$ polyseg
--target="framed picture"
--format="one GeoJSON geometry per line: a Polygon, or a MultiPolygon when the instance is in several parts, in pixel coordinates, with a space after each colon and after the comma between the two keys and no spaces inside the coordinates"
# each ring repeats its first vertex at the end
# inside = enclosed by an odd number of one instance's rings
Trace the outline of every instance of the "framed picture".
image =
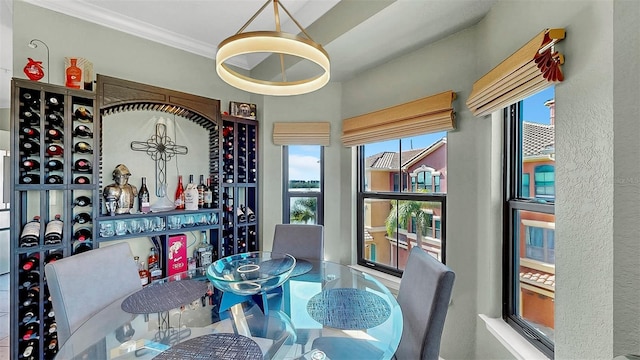
{"type": "Polygon", "coordinates": [[[254,120],[256,120],[256,104],[245,103],[230,101],[230,108],[229,113],[233,116],[254,120]]]}

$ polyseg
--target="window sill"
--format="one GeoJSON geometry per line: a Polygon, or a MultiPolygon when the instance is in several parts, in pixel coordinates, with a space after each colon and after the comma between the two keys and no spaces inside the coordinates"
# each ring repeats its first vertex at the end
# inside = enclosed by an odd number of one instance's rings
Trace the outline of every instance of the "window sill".
{"type": "Polygon", "coordinates": [[[479,314],[479,317],[484,321],[487,328],[496,339],[513,355],[518,359],[533,359],[550,360],[547,356],[531,344],[517,332],[509,326],[506,322],[499,318],[491,318],[483,314],[479,314]]]}
{"type": "Polygon", "coordinates": [[[399,290],[400,282],[401,278],[389,274],[356,264],[357,265],[349,265],[349,267],[367,274],[371,275],[379,281],[389,289],[393,294],[397,296],[399,290]]]}

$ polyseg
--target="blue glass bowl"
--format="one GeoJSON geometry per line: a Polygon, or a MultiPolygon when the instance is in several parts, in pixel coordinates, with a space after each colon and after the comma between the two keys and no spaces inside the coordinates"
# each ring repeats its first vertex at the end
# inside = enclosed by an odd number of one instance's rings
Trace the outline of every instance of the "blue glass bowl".
{"type": "Polygon", "coordinates": [[[207,277],[215,287],[225,292],[230,292],[240,295],[252,295],[268,291],[279,286],[289,278],[295,266],[296,262],[295,258],[288,254],[258,251],[232,255],[218,260],[211,264],[207,270],[207,277]]]}

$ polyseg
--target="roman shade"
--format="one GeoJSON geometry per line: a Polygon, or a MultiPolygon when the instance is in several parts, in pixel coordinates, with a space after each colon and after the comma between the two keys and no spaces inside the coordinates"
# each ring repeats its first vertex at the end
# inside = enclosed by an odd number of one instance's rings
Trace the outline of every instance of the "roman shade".
{"type": "Polygon", "coordinates": [[[560,65],[564,64],[564,56],[554,49],[554,45],[565,37],[565,29],[545,29],[526,44],[474,83],[471,94],[466,103],[472,113],[476,116],[484,116],[517,102],[539,91],[552,84],[561,82],[564,78],[560,65]]]}
{"type": "Polygon", "coordinates": [[[275,145],[317,145],[330,146],[330,122],[275,122],[273,129],[273,141],[275,145]]]}
{"type": "Polygon", "coordinates": [[[457,94],[450,90],[441,93],[355,117],[343,120],[342,139],[344,146],[356,146],[370,143],[419,135],[428,133],[455,129],[454,114],[452,103],[457,94]]]}

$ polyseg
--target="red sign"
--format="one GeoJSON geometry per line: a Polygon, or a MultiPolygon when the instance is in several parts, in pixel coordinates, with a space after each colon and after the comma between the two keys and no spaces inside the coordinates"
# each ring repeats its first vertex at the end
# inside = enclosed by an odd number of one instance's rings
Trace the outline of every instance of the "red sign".
{"type": "Polygon", "coordinates": [[[167,275],[170,276],[179,273],[184,272],[188,270],[187,245],[187,240],[185,234],[177,234],[169,236],[168,243],[168,249],[167,254],[168,262],[167,275]]]}

